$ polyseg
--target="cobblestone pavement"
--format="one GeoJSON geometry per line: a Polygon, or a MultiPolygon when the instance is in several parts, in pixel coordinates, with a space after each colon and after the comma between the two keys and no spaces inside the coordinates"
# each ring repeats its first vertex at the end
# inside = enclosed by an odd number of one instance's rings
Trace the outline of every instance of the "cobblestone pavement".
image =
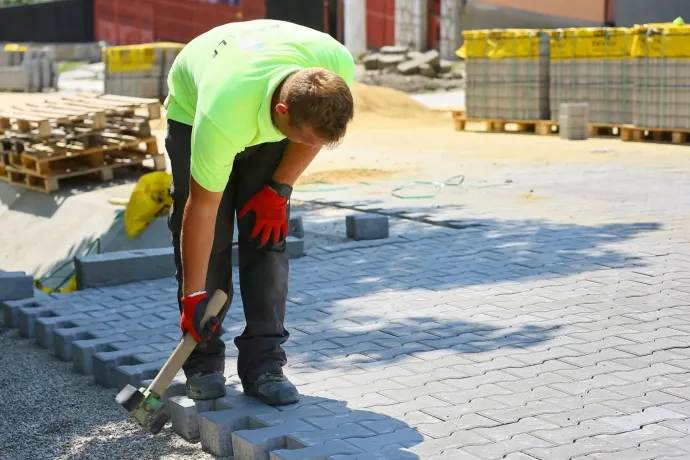
{"type": "MultiPolygon", "coordinates": [[[[363,204],[405,218],[396,222],[389,240],[354,243],[310,250],[307,257],[292,261],[287,327],[292,336],[286,345],[289,361],[287,373],[304,396],[298,407],[265,415],[266,424],[300,420],[310,428],[289,436],[299,445],[313,446],[340,441],[363,454],[329,455],[328,459],[382,458],[551,460],[690,459],[690,218],[690,186],[685,175],[640,167],[618,170],[601,166],[598,179],[559,168],[543,169],[515,168],[516,183],[540,184],[535,194],[518,207],[513,184],[484,191],[468,188],[464,198],[437,197],[440,208],[425,204],[402,209],[387,198],[363,204]]],[[[159,333],[174,332],[177,310],[170,301],[175,285],[170,279],[80,294],[85,301],[105,298],[134,305],[128,317],[142,319],[143,309],[164,319],[159,333]],[[143,295],[147,304],[135,304],[143,295]]],[[[227,373],[231,387],[238,384],[234,371],[236,351],[230,340],[244,327],[238,294],[226,322],[228,346],[227,373]]],[[[356,192],[308,197],[342,205],[358,201],[356,192]]]]}

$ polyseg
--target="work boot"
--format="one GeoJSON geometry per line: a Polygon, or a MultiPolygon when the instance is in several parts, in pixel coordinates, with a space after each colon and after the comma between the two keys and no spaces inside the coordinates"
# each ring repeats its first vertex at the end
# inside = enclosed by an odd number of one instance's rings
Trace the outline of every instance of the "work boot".
{"type": "Polygon", "coordinates": [[[226,396],[225,378],[221,372],[202,372],[188,377],[185,384],[187,396],[192,399],[197,400],[207,400],[220,398],[226,396]]]}
{"type": "Polygon", "coordinates": [[[296,388],[280,370],[272,370],[259,375],[257,379],[247,385],[243,385],[245,395],[257,398],[266,404],[273,406],[279,406],[293,404],[300,400],[300,396],[296,388]]]}

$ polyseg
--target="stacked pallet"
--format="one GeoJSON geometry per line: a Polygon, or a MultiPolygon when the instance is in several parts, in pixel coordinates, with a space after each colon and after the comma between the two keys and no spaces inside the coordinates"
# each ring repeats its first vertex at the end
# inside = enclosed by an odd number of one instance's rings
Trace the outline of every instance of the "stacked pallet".
{"type": "Polygon", "coordinates": [[[160,103],[157,99],[146,99],[107,95],[79,94],[78,95],[47,99],[41,103],[28,103],[0,111],[0,179],[13,185],[46,193],[53,193],[59,190],[60,184],[64,179],[85,176],[94,176],[103,180],[112,180],[115,169],[130,166],[143,166],[156,170],[164,170],[166,166],[165,157],[158,151],[156,138],[151,135],[149,120],[161,118],[160,103]]]}
{"type": "Polygon", "coordinates": [[[508,29],[506,30],[471,30],[463,32],[465,42],[463,54],[466,60],[466,114],[468,118],[484,118],[498,121],[549,120],[549,42],[548,35],[538,30],[508,29]]]}
{"type": "Polygon", "coordinates": [[[672,24],[656,25],[635,26],[635,42],[632,53],[635,60],[634,71],[635,83],[632,116],[632,127],[625,127],[635,136],[647,130],[655,131],[657,137],[676,132],[674,137],[686,139],[690,133],[690,26],[676,26],[672,24]]]}
{"type": "Polygon", "coordinates": [[[174,60],[184,46],[182,44],[162,42],[147,44],[106,47],[103,51],[103,60],[105,64],[105,93],[135,97],[164,99],[168,94],[167,77],[174,60]]]}
{"type": "Polygon", "coordinates": [[[550,67],[550,98],[551,120],[559,121],[561,103],[586,103],[589,107],[589,123],[601,125],[618,125],[632,123],[632,95],[633,79],[631,50],[634,36],[630,28],[568,28],[549,31],[551,52],[550,67]]]}

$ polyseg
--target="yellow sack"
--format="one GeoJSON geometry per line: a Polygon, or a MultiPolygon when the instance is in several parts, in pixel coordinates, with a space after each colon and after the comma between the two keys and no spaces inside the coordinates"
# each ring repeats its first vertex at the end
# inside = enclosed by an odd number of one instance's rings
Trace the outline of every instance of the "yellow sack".
{"type": "Polygon", "coordinates": [[[139,180],[131,195],[124,213],[124,224],[126,232],[129,238],[134,238],[144,231],[147,226],[156,218],[167,213],[172,205],[172,199],[169,192],[172,176],[164,171],[157,171],[143,175],[139,180]]]}
{"type": "Polygon", "coordinates": [[[50,288],[45,286],[38,280],[34,280],[34,286],[44,292],[48,294],[57,293],[65,293],[77,291],[76,275],[72,275],[69,280],[69,281],[64,287],[60,289],[50,288]]]}

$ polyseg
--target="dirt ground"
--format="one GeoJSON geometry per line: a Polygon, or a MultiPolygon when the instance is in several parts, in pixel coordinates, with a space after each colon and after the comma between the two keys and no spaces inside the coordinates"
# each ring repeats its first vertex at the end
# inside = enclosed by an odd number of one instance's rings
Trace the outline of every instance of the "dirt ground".
{"type": "MultiPolygon", "coordinates": [[[[484,173],[488,168],[499,169],[519,164],[543,165],[548,164],[627,162],[639,164],[643,163],[683,170],[690,169],[690,157],[687,146],[649,143],[623,142],[617,138],[591,138],[585,141],[565,141],[556,136],[542,136],[512,133],[498,134],[481,132],[481,125],[469,123],[466,132],[456,132],[449,113],[429,111],[402,93],[386,88],[375,88],[359,85],[356,95],[356,116],[342,145],[334,150],[323,150],[299,180],[302,185],[315,182],[339,184],[413,178],[432,175],[449,176],[461,172],[484,173]]],[[[53,96],[46,94],[0,93],[0,108],[9,108],[14,104],[29,101],[35,102],[53,96]]],[[[164,152],[165,118],[151,122],[154,133],[158,138],[160,150],[164,152]]]]}

